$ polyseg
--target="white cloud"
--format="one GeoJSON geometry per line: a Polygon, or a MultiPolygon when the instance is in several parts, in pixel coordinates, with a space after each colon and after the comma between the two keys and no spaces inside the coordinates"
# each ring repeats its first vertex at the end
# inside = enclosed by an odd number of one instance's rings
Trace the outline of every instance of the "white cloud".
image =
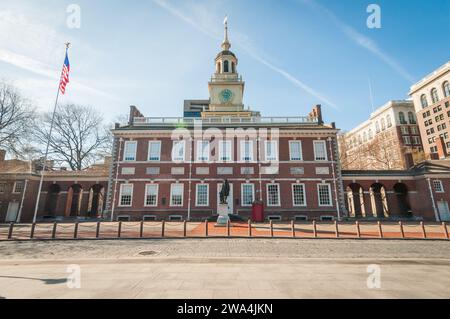
{"type": "MultiPolygon", "coordinates": [[[[221,32],[215,32],[217,24],[217,21],[222,21],[218,18],[214,17],[212,12],[208,8],[202,7],[196,3],[190,9],[192,16],[190,16],[184,13],[186,10],[181,11],[167,1],[163,0],[151,0],[156,4],[170,13],[204,34],[214,39],[221,39],[221,32]]],[[[268,61],[268,59],[256,52],[261,52],[264,50],[257,50],[247,35],[233,31],[233,44],[235,44],[244,50],[247,54],[273,71],[279,74],[294,85],[319,100],[326,105],[339,110],[338,106],[327,98],[323,94],[312,88],[285,70],[268,61]]]]}

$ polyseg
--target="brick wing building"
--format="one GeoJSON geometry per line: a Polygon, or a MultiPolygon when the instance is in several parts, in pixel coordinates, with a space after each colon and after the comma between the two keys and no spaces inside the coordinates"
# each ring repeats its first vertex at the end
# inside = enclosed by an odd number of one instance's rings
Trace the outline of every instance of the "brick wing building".
{"type": "Polygon", "coordinates": [[[215,72],[208,85],[210,94],[209,100],[185,101],[184,112],[186,117],[168,118],[145,117],[135,106],[131,107],[129,122],[125,125],[117,125],[113,132],[115,139],[107,209],[112,218],[137,220],[148,219],[201,219],[217,213],[218,194],[226,178],[230,184],[229,211],[246,217],[250,216],[252,203],[256,200],[265,202],[265,210],[270,219],[281,219],[332,218],[341,217],[345,210],[340,168],[338,164],[337,131],[335,124],[324,124],[320,106],[316,106],[309,115],[294,117],[263,117],[257,112],[244,108],[243,97],[245,84],[237,71],[238,59],[231,50],[226,27],[222,48],[215,60],[215,72]]]}

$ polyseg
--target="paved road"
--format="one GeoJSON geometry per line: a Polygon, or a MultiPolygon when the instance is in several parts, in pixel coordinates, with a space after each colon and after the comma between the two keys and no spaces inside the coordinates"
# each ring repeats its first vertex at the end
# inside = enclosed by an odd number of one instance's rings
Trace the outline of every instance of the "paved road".
{"type": "Polygon", "coordinates": [[[443,298],[450,298],[450,243],[439,241],[375,241],[291,240],[230,240],[213,239],[207,240],[108,241],[0,243],[0,297],[13,298],[237,298],[443,298]],[[69,288],[67,284],[68,266],[76,264],[80,267],[81,289],[69,288]],[[378,271],[380,288],[376,288],[378,271]],[[367,279],[371,284],[372,289],[367,287],[367,279]]]}

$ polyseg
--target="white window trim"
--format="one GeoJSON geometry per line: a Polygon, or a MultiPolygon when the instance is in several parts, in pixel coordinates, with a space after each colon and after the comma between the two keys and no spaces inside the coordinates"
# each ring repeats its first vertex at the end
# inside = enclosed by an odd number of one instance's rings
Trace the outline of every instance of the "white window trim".
{"type": "Polygon", "coordinates": [[[327,146],[327,145],[326,141],[322,140],[317,140],[313,141],[313,142],[314,160],[317,161],[323,162],[328,161],[327,146]],[[325,159],[323,160],[318,160],[317,157],[316,153],[316,149],[315,145],[317,144],[322,144],[326,147],[324,147],[325,153],[325,159]]]}
{"type": "Polygon", "coordinates": [[[171,184],[170,191],[170,206],[173,207],[183,207],[184,205],[184,184],[171,184]],[[176,185],[181,185],[182,190],[181,195],[181,204],[179,205],[174,205],[173,202],[173,186],[176,185]]]}
{"type": "Polygon", "coordinates": [[[186,141],[184,140],[175,140],[177,141],[173,141],[172,146],[172,151],[171,155],[173,163],[174,162],[184,162],[186,158],[186,141]],[[175,148],[175,144],[177,144],[178,143],[182,143],[183,145],[183,152],[182,159],[176,159],[174,155],[175,148]]]}
{"type": "Polygon", "coordinates": [[[121,184],[120,187],[119,199],[119,203],[118,207],[132,207],[133,202],[134,188],[134,184],[121,184]],[[122,205],[122,199],[123,187],[125,186],[131,186],[131,197],[130,204],[128,205],[122,205]]]}
{"type": "Polygon", "coordinates": [[[117,217],[117,221],[118,221],[123,218],[127,218],[127,221],[130,221],[131,220],[131,216],[129,215],[118,215],[117,217]]]}
{"type": "Polygon", "coordinates": [[[161,141],[149,141],[148,146],[148,152],[147,161],[152,162],[157,162],[161,161],[161,141]],[[150,159],[151,144],[159,144],[159,149],[158,160],[154,160],[150,159]]]}
{"type": "Polygon", "coordinates": [[[331,189],[331,185],[327,183],[321,183],[317,184],[317,194],[318,206],[321,207],[333,207],[333,201],[331,189]],[[319,187],[322,185],[326,185],[328,188],[328,192],[330,200],[330,204],[328,205],[321,205],[320,202],[320,196],[319,187]]]}
{"type": "MultiPolygon", "coordinates": [[[[278,152],[279,153],[278,141],[274,140],[265,140],[264,143],[264,158],[266,162],[271,161],[278,161],[279,156],[278,152]],[[268,159],[268,145],[269,143],[275,145],[275,149],[276,153],[275,155],[275,159],[268,159]]],[[[273,153],[273,150],[272,151],[273,153]]]]}
{"type": "Polygon", "coordinates": [[[281,221],[282,220],[282,216],[278,215],[268,215],[267,218],[267,220],[277,221],[281,221]]]}
{"type": "Polygon", "coordinates": [[[306,185],[303,183],[293,183],[292,186],[292,201],[293,207],[305,207],[307,206],[306,189],[306,185]],[[303,190],[304,204],[302,205],[296,205],[295,202],[294,197],[295,199],[294,192],[294,186],[296,185],[301,185],[303,186],[303,190]]]}
{"type": "Polygon", "coordinates": [[[181,215],[169,215],[169,221],[183,221],[183,216],[181,215]]]}
{"type": "Polygon", "coordinates": [[[241,140],[240,143],[240,161],[243,162],[254,162],[254,145],[253,140],[241,140]],[[250,143],[250,155],[251,159],[250,160],[246,160],[244,159],[245,153],[245,143],[250,143]]]}
{"type": "MultiPolygon", "coordinates": [[[[233,160],[233,155],[232,148],[233,150],[232,142],[231,140],[219,140],[219,162],[232,162],[233,160]],[[228,154],[229,158],[224,160],[223,157],[223,151],[224,145],[228,145],[229,143],[230,147],[229,148],[230,154],[228,154]]],[[[225,148],[228,150],[228,147],[225,148]]]]}
{"type": "MultiPolygon", "coordinates": [[[[335,220],[335,216],[329,215],[324,215],[320,216],[320,221],[324,221],[324,218],[325,219],[330,219],[330,221],[334,221],[335,220]]],[[[326,221],[327,221],[329,220],[325,220],[326,221]]]]}
{"type": "Polygon", "coordinates": [[[244,207],[250,207],[253,205],[251,204],[244,204],[244,186],[247,185],[251,185],[252,187],[252,198],[254,202],[255,200],[255,185],[252,183],[242,183],[241,186],[241,206],[244,207]]]}
{"type": "Polygon", "coordinates": [[[144,203],[144,207],[156,207],[158,206],[159,194],[159,184],[146,184],[145,186],[144,203]],[[156,197],[155,204],[153,205],[147,205],[147,190],[149,186],[156,186],[156,197]]]}
{"type": "Polygon", "coordinates": [[[157,220],[157,216],[155,215],[144,215],[142,218],[143,221],[155,221],[157,220]],[[151,218],[154,220],[146,220],[146,218],[151,218]]]}
{"type": "Polygon", "coordinates": [[[196,158],[197,162],[203,162],[203,163],[211,161],[210,160],[210,142],[205,140],[200,140],[198,141],[197,142],[197,147],[196,158]],[[204,154],[203,153],[203,144],[209,143],[207,145],[207,156],[206,160],[202,158],[204,154]]]}
{"type": "Polygon", "coordinates": [[[20,194],[24,191],[24,187],[22,190],[23,191],[18,192],[16,191],[16,187],[17,183],[23,183],[24,186],[25,182],[23,181],[15,181],[13,187],[12,194],[20,194]]]}
{"type": "Polygon", "coordinates": [[[294,221],[307,221],[309,220],[308,215],[295,215],[294,217],[294,221]],[[298,217],[300,219],[301,217],[301,220],[297,220],[298,217]]]}
{"type": "Polygon", "coordinates": [[[196,187],[196,194],[195,192],[196,198],[196,206],[199,207],[208,207],[209,205],[209,184],[197,184],[196,187]],[[207,203],[205,204],[199,204],[198,200],[199,200],[198,192],[199,186],[200,186],[203,185],[207,187],[207,203]]]}
{"type": "Polygon", "coordinates": [[[280,184],[278,183],[270,183],[266,184],[266,192],[267,206],[270,207],[280,207],[281,205],[280,188],[280,184]],[[269,203],[269,186],[271,186],[272,185],[278,185],[277,190],[278,188],[278,203],[276,205],[270,204],[269,203]]]}
{"type": "Polygon", "coordinates": [[[123,161],[126,162],[135,162],[137,158],[137,141],[125,141],[124,148],[123,157],[123,161]],[[134,154],[134,158],[133,160],[127,159],[126,158],[127,153],[126,152],[127,148],[128,147],[126,146],[130,144],[134,144],[136,145],[134,154]]]}
{"type": "Polygon", "coordinates": [[[445,193],[444,185],[443,184],[441,180],[433,180],[433,186],[436,193],[445,193]],[[440,189],[440,191],[436,190],[436,186],[435,184],[436,182],[440,184],[441,191],[440,189]]]}
{"type": "Polygon", "coordinates": [[[303,157],[302,142],[298,140],[293,140],[289,141],[289,151],[290,161],[294,161],[299,162],[303,161],[303,157]],[[292,144],[295,143],[299,143],[300,147],[300,159],[293,159],[292,154],[292,144]]]}

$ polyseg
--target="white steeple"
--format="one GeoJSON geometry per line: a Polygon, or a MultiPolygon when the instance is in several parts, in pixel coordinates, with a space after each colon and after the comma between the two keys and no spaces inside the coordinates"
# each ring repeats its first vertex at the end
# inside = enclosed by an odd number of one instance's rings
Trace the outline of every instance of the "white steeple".
{"type": "Polygon", "coordinates": [[[223,50],[228,51],[231,47],[231,45],[228,38],[228,18],[226,15],[224,22],[224,40],[221,46],[223,50]]]}

